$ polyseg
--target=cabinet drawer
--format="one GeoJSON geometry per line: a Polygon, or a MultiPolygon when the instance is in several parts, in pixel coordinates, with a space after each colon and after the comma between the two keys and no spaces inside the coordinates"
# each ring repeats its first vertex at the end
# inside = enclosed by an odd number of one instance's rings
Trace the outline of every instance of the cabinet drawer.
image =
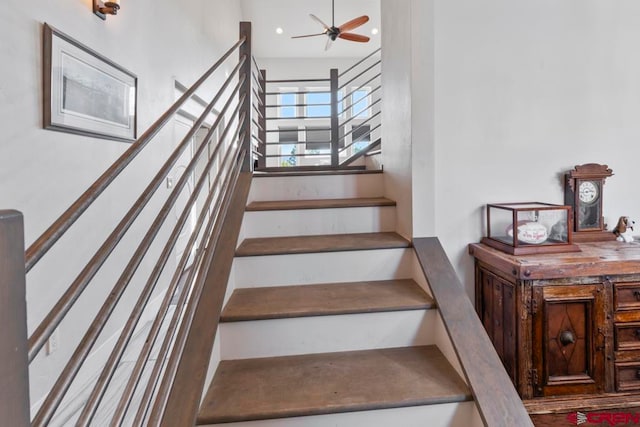
{"type": "Polygon", "coordinates": [[[636,390],[640,389],[640,362],[635,362],[631,363],[615,363],[616,379],[616,387],[617,391],[621,391],[636,390]]]}
{"type": "Polygon", "coordinates": [[[640,350],[640,322],[634,322],[630,323],[615,323],[615,350],[640,350]]]}
{"type": "Polygon", "coordinates": [[[640,309],[640,283],[636,282],[627,283],[615,284],[615,293],[614,297],[616,310],[633,310],[640,309]]]}

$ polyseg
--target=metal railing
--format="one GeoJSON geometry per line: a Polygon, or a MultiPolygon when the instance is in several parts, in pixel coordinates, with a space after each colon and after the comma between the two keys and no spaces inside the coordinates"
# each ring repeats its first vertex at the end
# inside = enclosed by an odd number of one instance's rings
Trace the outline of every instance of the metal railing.
{"type": "Polygon", "coordinates": [[[262,120],[260,124],[264,137],[263,158],[258,167],[266,169],[315,167],[322,168],[337,168],[349,165],[370,150],[381,145],[381,68],[380,49],[378,49],[340,73],[338,69],[330,69],[328,78],[306,79],[277,79],[267,80],[265,70],[261,71],[265,88],[265,101],[261,107],[262,120]]]}
{"type": "MultiPolygon", "coordinates": [[[[22,355],[30,364],[36,359],[53,333],[67,317],[126,236],[128,245],[132,245],[130,229],[135,226],[147,231],[133,244],[135,249],[120,268],[109,263],[109,269],[117,278],[103,301],[94,301],[98,314],[85,320],[85,332],[31,419],[18,412],[3,421],[16,425],[48,426],[55,423],[55,417],[76,378],[101,337],[106,325],[119,309],[121,326],[106,362],[101,368],[84,403],[73,420],[76,426],[87,426],[93,422],[125,353],[129,348],[142,316],[153,295],[159,295],[161,301],[124,387],[117,397],[108,397],[117,404],[106,420],[101,417],[99,422],[114,425],[156,425],[163,418],[197,305],[192,299],[203,293],[205,272],[219,246],[218,241],[240,174],[251,172],[260,152],[259,104],[264,98],[261,79],[251,55],[251,27],[249,23],[240,23],[240,39],[214,64],[63,213],[24,253],[24,267],[12,265],[6,278],[1,272],[2,286],[21,287],[24,294],[24,277],[65,234],[146,147],[152,145],[158,136],[193,97],[210,100],[135,201],[80,271],[23,344],[26,354],[18,355],[14,366],[19,366],[22,355]],[[167,196],[158,191],[181,160],[181,173],[167,196]],[[179,237],[189,235],[175,267],[169,272],[169,260],[175,258],[179,237]],[[218,88],[209,97],[199,93],[205,86],[218,88]],[[149,201],[162,199],[158,211],[153,211],[149,201]],[[124,292],[128,292],[129,308],[122,305],[124,292]],[[141,287],[131,286],[134,281],[145,284],[141,287]],[[18,271],[22,271],[22,286],[19,279],[18,271]],[[151,252],[152,245],[160,249],[151,252]],[[142,269],[143,259],[148,264],[142,269]]],[[[0,232],[0,255],[6,263],[15,258],[4,245],[24,232],[14,227],[10,232],[0,232]]],[[[8,216],[12,225],[20,213],[3,210],[1,217],[8,216]]],[[[20,377],[28,391],[28,379],[26,373],[20,377]]],[[[17,392],[28,409],[29,398],[17,392]]],[[[27,316],[23,307],[16,317],[27,316]]],[[[1,405],[3,416],[8,406],[1,405]]]]}

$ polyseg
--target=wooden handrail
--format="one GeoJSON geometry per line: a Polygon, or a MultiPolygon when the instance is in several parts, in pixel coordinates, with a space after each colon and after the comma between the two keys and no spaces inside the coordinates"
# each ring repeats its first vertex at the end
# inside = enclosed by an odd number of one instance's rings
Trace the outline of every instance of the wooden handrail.
{"type": "Polygon", "coordinates": [[[434,237],[413,239],[413,247],[431,290],[467,381],[475,400],[477,408],[486,427],[533,427],[533,424],[504,367],[485,331],[466,293],[438,239],[434,237]]]}
{"type": "Polygon", "coordinates": [[[27,335],[25,274],[24,259],[24,231],[23,218],[20,212],[12,210],[0,210],[0,362],[0,423],[7,426],[24,427],[30,426],[29,401],[29,382],[26,339],[27,335]]]}
{"type": "Polygon", "coordinates": [[[209,77],[220,67],[233,52],[245,43],[246,39],[241,37],[237,43],[233,46],[211,67],[196,81],[192,87],[188,90],[146,131],[62,214],[38,239],[30,245],[25,254],[25,268],[27,273],[42,257],[64,234],[109,185],[155,136],[182,106],[209,77]]]}

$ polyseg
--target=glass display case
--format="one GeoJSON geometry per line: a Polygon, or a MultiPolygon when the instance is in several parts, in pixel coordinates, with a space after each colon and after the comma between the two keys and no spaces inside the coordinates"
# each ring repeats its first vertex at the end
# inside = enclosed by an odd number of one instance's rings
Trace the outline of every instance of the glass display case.
{"type": "Polygon", "coordinates": [[[536,202],[523,202],[519,203],[487,204],[486,210],[487,230],[487,237],[481,239],[483,243],[512,255],[546,253],[573,252],[580,251],[579,247],[572,242],[572,234],[573,228],[571,207],[567,206],[536,202]]]}

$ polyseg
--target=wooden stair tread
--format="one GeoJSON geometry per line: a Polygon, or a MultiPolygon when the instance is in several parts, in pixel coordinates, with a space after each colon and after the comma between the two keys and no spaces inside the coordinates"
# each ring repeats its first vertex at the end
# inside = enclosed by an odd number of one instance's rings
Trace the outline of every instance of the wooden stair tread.
{"type": "Polygon", "coordinates": [[[197,425],[208,424],[369,410],[466,401],[472,399],[468,388],[436,346],[411,347],[236,360],[227,360],[220,363],[200,410],[197,425]]]}
{"type": "Polygon", "coordinates": [[[395,206],[397,202],[383,197],[373,197],[371,198],[354,198],[332,199],[287,200],[277,201],[255,201],[247,205],[246,211],[292,210],[297,209],[312,209],[335,208],[364,207],[389,206],[395,206]]]}
{"type": "Polygon", "coordinates": [[[272,255],[329,252],[359,250],[365,250],[399,248],[406,248],[411,246],[411,242],[394,232],[376,232],[374,233],[361,233],[326,235],[249,238],[244,240],[236,250],[236,257],[249,256],[272,255]]]}
{"type": "Polygon", "coordinates": [[[414,310],[434,308],[434,302],[412,279],[369,281],[361,282],[269,287],[235,289],[222,313],[221,321],[226,322],[329,315],[364,313],[406,310],[414,310]]]}

